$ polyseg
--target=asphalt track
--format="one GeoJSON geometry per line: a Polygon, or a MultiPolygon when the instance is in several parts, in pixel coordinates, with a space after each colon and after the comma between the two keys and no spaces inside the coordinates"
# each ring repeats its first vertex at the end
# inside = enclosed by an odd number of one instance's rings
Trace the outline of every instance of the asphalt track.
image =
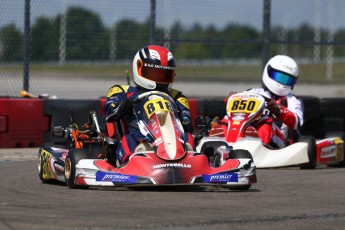
{"type": "Polygon", "coordinates": [[[254,185],[247,191],[233,191],[217,188],[211,189],[202,187],[193,189],[175,188],[168,188],[156,190],[132,190],[124,188],[112,189],[99,189],[77,190],[69,189],[63,184],[42,184],[38,177],[37,170],[36,156],[38,148],[28,149],[0,149],[0,229],[180,229],[200,230],[205,229],[313,229],[345,229],[345,168],[330,168],[322,166],[314,170],[301,170],[296,167],[292,167],[281,169],[257,169],[258,183],[254,185]]]}

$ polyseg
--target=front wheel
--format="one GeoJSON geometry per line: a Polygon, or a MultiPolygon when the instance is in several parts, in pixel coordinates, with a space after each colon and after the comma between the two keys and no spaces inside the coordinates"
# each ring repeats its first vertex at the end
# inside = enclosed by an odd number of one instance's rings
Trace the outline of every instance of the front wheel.
{"type": "Polygon", "coordinates": [[[69,188],[77,188],[82,187],[84,186],[80,186],[75,183],[76,169],[76,164],[82,159],[88,159],[89,157],[87,150],[83,149],[73,149],[69,151],[67,156],[65,160],[65,168],[64,172],[66,184],[69,188]]]}
{"type": "Polygon", "coordinates": [[[40,151],[38,158],[38,170],[39,178],[42,182],[43,183],[51,183],[54,181],[51,179],[47,179],[46,180],[45,175],[47,175],[47,171],[46,173],[45,170],[48,170],[48,166],[47,168],[46,165],[49,164],[45,162],[41,152],[40,151]]]}

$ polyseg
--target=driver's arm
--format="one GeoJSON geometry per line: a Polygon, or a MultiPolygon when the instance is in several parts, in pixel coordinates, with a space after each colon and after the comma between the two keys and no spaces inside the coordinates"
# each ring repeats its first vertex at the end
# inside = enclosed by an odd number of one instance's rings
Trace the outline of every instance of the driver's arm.
{"type": "Polygon", "coordinates": [[[190,113],[190,109],[189,105],[188,100],[185,96],[181,95],[181,96],[177,98],[176,103],[178,108],[180,112],[179,114],[183,127],[186,132],[193,133],[193,126],[191,117],[190,113]]]}
{"type": "Polygon", "coordinates": [[[107,117],[112,114],[114,114],[111,118],[111,120],[118,120],[126,114],[126,112],[130,111],[132,109],[132,105],[130,101],[126,96],[126,92],[129,86],[125,86],[115,85],[110,88],[108,92],[106,101],[103,108],[106,117],[107,117]]]}
{"type": "Polygon", "coordinates": [[[298,99],[294,97],[291,97],[288,101],[288,107],[285,106],[280,104],[273,100],[272,100],[268,103],[268,107],[275,116],[281,121],[288,126],[289,129],[299,129],[303,124],[303,106],[302,102],[298,99]]]}

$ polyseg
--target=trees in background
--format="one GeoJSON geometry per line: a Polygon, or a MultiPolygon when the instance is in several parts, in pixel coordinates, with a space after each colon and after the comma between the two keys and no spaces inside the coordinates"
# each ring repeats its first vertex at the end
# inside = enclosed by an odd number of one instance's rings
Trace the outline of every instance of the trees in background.
{"type": "MultiPolygon", "coordinates": [[[[66,61],[82,61],[109,60],[111,51],[116,59],[131,59],[138,49],[148,44],[150,39],[149,28],[149,20],[139,23],[130,19],[123,19],[110,28],[105,27],[99,15],[81,7],[70,7],[66,15],[66,41],[66,61]]],[[[224,59],[247,58],[256,58],[260,56],[262,49],[261,32],[247,25],[229,24],[220,30],[211,24],[205,27],[197,23],[187,28],[180,22],[175,22],[168,31],[168,37],[164,28],[156,28],[156,41],[161,45],[168,40],[170,48],[178,59],[224,59]]],[[[60,24],[62,14],[52,18],[40,17],[32,24],[31,35],[30,59],[34,61],[59,61],[60,37],[61,33],[60,24]]],[[[272,52],[277,53],[280,44],[284,43],[288,47],[289,55],[304,57],[313,57],[312,45],[304,45],[308,42],[313,42],[315,29],[307,24],[302,24],[298,28],[286,29],[279,27],[271,28],[272,52]]],[[[22,61],[23,34],[14,24],[10,24],[0,29],[0,61],[22,61]]],[[[335,32],[334,41],[342,43],[345,39],[345,30],[340,30],[335,32]]],[[[345,46],[340,46],[335,51],[335,56],[345,56],[345,46]]],[[[321,33],[321,41],[327,41],[327,30],[323,29],[321,33]]],[[[325,55],[325,46],[321,51],[321,55],[325,55]]]]}
{"type": "Polygon", "coordinates": [[[15,25],[16,24],[10,24],[0,29],[0,60],[3,61],[18,61],[22,60],[23,35],[20,31],[15,25]]]}

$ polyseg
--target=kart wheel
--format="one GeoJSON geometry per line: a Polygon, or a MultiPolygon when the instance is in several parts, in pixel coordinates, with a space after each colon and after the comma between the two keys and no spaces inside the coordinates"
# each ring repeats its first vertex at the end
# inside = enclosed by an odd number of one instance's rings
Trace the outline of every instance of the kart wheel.
{"type": "Polygon", "coordinates": [[[228,159],[240,159],[245,158],[253,160],[253,156],[251,154],[248,150],[240,149],[234,149],[236,150],[231,150],[228,156],[228,159]]]}
{"type": "Polygon", "coordinates": [[[67,156],[65,160],[65,169],[64,173],[66,182],[66,185],[70,188],[79,188],[83,187],[76,184],[75,185],[76,168],[76,164],[82,159],[88,159],[89,157],[87,150],[83,149],[74,149],[69,151],[67,156]]]}
{"type": "Polygon", "coordinates": [[[38,169],[39,179],[44,183],[50,183],[54,180],[50,179],[44,179],[43,175],[44,173],[44,161],[42,156],[40,152],[39,154],[38,159],[38,169]]]}
{"type": "Polygon", "coordinates": [[[218,152],[214,157],[214,167],[220,167],[221,165],[221,156],[218,152]]]}
{"type": "Polygon", "coordinates": [[[302,164],[300,165],[300,169],[315,169],[317,164],[316,153],[316,142],[314,137],[312,136],[303,136],[297,141],[300,142],[304,142],[308,144],[308,155],[309,161],[308,163],[302,164]]]}

